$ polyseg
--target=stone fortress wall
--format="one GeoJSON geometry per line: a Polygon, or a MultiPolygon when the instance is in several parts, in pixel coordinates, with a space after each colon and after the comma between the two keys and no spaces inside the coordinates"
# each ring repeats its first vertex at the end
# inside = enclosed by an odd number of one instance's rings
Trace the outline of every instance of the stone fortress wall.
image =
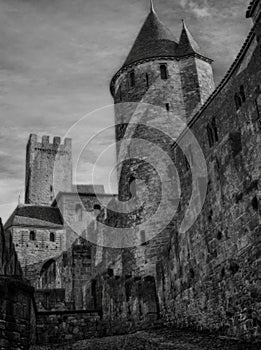
{"type": "MultiPolygon", "coordinates": [[[[207,195],[202,211],[191,229],[185,232],[179,230],[191,197],[192,190],[191,179],[191,171],[179,146],[185,138],[186,130],[173,145],[173,158],[180,174],[182,195],[179,207],[171,227],[166,228],[161,235],[171,237],[163,250],[158,249],[159,237],[136,248],[115,251],[108,249],[103,249],[103,263],[97,269],[92,284],[100,296],[99,301],[107,319],[112,328],[139,328],[150,316],[151,308],[158,322],[202,330],[216,331],[224,335],[252,339],[261,337],[260,268],[261,238],[260,215],[260,175],[261,171],[260,146],[261,107],[260,86],[261,71],[260,50],[260,17],[255,14],[256,21],[243,47],[224,80],[196,114],[190,120],[188,125],[196,137],[207,161],[208,179],[207,195]],[[147,277],[155,286],[155,290],[148,295],[143,293],[143,282],[147,277]],[[151,253],[156,264],[150,265],[151,253]],[[148,296],[150,300],[150,307],[146,306],[148,296]]],[[[199,191],[193,202],[195,208],[199,207],[203,199],[199,191]]],[[[197,157],[192,151],[189,157],[191,165],[197,166],[197,157]]],[[[108,214],[107,222],[111,220],[110,225],[118,224],[117,218],[108,214]]],[[[197,188],[201,187],[201,179],[198,177],[197,188]]]]}

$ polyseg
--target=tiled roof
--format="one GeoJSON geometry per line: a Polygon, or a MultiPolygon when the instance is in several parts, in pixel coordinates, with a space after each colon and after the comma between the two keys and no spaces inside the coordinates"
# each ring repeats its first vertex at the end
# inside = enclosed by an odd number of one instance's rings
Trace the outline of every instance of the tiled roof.
{"type": "Polygon", "coordinates": [[[144,23],[132,48],[123,66],[126,66],[139,60],[153,57],[162,56],[175,56],[177,51],[177,44],[174,37],[172,33],[159,19],[153,8],[152,8],[144,23]]]}
{"type": "Polygon", "coordinates": [[[250,4],[249,5],[246,15],[247,18],[251,17],[252,14],[255,8],[260,0],[252,0],[250,4]]]}
{"type": "Polygon", "coordinates": [[[184,21],[183,22],[183,26],[179,42],[178,48],[178,52],[180,56],[185,56],[191,54],[196,53],[200,54],[200,50],[199,46],[195,40],[194,39],[187,27],[184,21]]]}
{"type": "Polygon", "coordinates": [[[12,226],[27,226],[34,227],[32,226],[43,227],[59,227],[63,226],[63,220],[60,212],[58,208],[46,206],[28,205],[19,205],[15,210],[7,221],[5,225],[6,230],[12,226]]]}

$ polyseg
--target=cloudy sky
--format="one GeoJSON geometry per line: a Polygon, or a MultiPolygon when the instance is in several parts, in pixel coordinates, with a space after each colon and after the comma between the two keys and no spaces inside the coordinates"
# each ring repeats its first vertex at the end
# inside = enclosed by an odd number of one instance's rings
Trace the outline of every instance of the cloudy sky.
{"type": "MultiPolygon", "coordinates": [[[[1,110],[0,147],[0,215],[4,221],[17,204],[19,192],[24,190],[24,178],[25,146],[30,133],[64,136],[71,127],[85,115],[112,103],[109,88],[110,79],[123,62],[148,12],[150,0],[0,0],[0,106],[1,110]]],[[[155,7],[159,16],[179,39],[181,27],[181,18],[185,19],[190,30],[207,55],[215,60],[214,69],[216,84],[221,79],[237,54],[251,26],[250,21],[244,18],[248,3],[244,0],[155,0],[155,7]]],[[[84,131],[87,139],[98,133],[102,128],[113,124],[113,115],[103,111],[89,115],[84,131]]],[[[96,183],[106,182],[107,175],[114,158],[113,147],[110,155],[97,171],[96,183]]],[[[112,143],[113,134],[110,130],[102,139],[92,143],[92,149],[89,153],[91,163],[99,151],[99,144],[112,143]]],[[[89,181],[88,172],[91,164],[86,163],[87,174],[82,174],[81,181],[89,181]]]]}

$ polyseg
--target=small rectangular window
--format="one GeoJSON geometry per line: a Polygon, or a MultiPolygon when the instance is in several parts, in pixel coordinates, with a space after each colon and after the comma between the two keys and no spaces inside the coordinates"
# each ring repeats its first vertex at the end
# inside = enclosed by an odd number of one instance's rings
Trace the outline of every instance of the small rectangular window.
{"type": "Polygon", "coordinates": [[[160,66],[161,78],[162,80],[166,80],[168,79],[168,75],[167,66],[166,64],[161,64],[160,66]]]}
{"type": "Polygon", "coordinates": [[[129,76],[130,78],[130,86],[133,87],[135,86],[135,72],[133,71],[131,71],[129,76]]]}
{"type": "Polygon", "coordinates": [[[169,112],[170,110],[170,104],[168,103],[166,103],[165,107],[166,105],[166,111],[169,112]]]}

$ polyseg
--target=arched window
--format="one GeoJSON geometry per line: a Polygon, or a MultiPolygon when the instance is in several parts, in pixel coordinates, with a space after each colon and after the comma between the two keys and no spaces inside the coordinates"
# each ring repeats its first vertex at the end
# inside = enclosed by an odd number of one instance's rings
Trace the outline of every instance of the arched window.
{"type": "Polygon", "coordinates": [[[50,242],[55,242],[55,233],[54,232],[50,232],[50,242]]]}
{"type": "Polygon", "coordinates": [[[93,210],[101,210],[101,206],[99,204],[95,204],[93,208],[95,209],[93,210]]]}
{"type": "Polygon", "coordinates": [[[166,80],[168,79],[168,75],[167,66],[166,64],[161,64],[160,67],[161,79],[166,80]]]}
{"type": "Polygon", "coordinates": [[[130,79],[130,86],[133,87],[135,86],[135,74],[134,70],[132,70],[129,75],[130,79]]]}
{"type": "Polygon", "coordinates": [[[35,241],[36,239],[36,235],[35,231],[30,231],[29,237],[31,241],[35,241]]]}
{"type": "Polygon", "coordinates": [[[79,204],[78,203],[75,207],[75,218],[77,222],[78,220],[78,222],[83,220],[83,213],[82,206],[79,204]]]}

